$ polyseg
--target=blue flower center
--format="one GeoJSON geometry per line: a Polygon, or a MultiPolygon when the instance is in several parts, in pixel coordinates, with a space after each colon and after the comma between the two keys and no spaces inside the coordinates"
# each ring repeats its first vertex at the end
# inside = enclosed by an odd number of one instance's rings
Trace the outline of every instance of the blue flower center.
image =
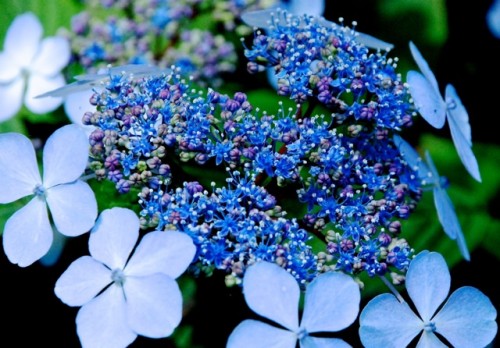
{"type": "Polygon", "coordinates": [[[436,331],[436,327],[434,322],[427,322],[429,323],[425,323],[424,328],[425,331],[428,332],[434,332],[436,331]]]}
{"type": "Polygon", "coordinates": [[[116,269],[112,271],[111,277],[114,283],[119,286],[122,287],[125,281],[126,277],[122,270],[120,269],[116,269]]]}
{"type": "Polygon", "coordinates": [[[41,198],[45,197],[46,193],[46,189],[40,184],[34,188],[33,192],[37,197],[41,198]]]}

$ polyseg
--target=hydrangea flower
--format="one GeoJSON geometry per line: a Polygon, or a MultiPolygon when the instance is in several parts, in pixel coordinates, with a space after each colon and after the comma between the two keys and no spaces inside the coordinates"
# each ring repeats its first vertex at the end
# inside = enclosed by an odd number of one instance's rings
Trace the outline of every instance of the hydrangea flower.
{"type": "Polygon", "coordinates": [[[399,302],[396,297],[390,294],[382,294],[372,299],[361,312],[360,319],[360,335],[361,341],[365,347],[406,347],[421,332],[417,347],[446,347],[437,334],[444,338],[454,347],[485,347],[492,341],[497,332],[496,311],[488,297],[474,287],[466,286],[460,288],[453,292],[445,304],[441,307],[450,290],[450,275],[445,260],[438,252],[421,251],[410,264],[406,279],[406,289],[417,310],[417,316],[406,302],[399,302]]]}
{"type": "Polygon", "coordinates": [[[70,46],[68,41],[61,37],[48,37],[42,40],[43,28],[37,17],[29,11],[15,18],[7,32],[4,44],[4,50],[0,52],[0,106],[0,122],[8,119],[15,115],[21,108],[24,95],[24,104],[31,112],[41,114],[55,110],[62,102],[62,98],[48,98],[40,99],[34,98],[39,94],[65,85],[65,80],[61,71],[70,61],[70,46]]]}
{"type": "Polygon", "coordinates": [[[186,270],[195,254],[195,246],[187,235],[176,231],[158,232],[150,232],[144,236],[131,257],[129,257],[139,237],[139,218],[129,209],[115,207],[102,212],[90,234],[89,243],[90,256],[84,256],[74,261],[55,283],[55,294],[68,306],[81,306],[76,317],[77,332],[83,347],[126,347],[140,335],[155,338],[168,337],[182,320],[182,295],[175,279],[186,270]]]}
{"type": "Polygon", "coordinates": [[[246,271],[243,281],[243,291],[245,299],[250,308],[258,314],[280,325],[285,328],[279,328],[260,321],[250,319],[242,322],[234,330],[228,339],[227,348],[251,347],[258,348],[295,348],[298,339],[301,348],[324,347],[351,347],[344,341],[337,338],[315,337],[310,333],[327,332],[336,332],[345,328],[354,322],[359,311],[360,295],[359,287],[351,277],[342,273],[332,272],[325,273],[319,276],[307,286],[305,294],[304,311],[299,326],[299,307],[300,291],[298,283],[291,274],[275,264],[267,262],[257,262],[246,271]]]}
{"type": "Polygon", "coordinates": [[[95,195],[87,183],[79,179],[87,165],[89,144],[84,132],[77,125],[68,125],[58,129],[48,138],[43,151],[43,180],[39,172],[35,150],[31,142],[26,136],[16,133],[8,133],[0,134],[0,175],[2,182],[0,189],[0,204],[13,202],[23,197],[35,195],[26,205],[11,216],[6,222],[3,234],[3,244],[6,255],[11,262],[23,267],[29,266],[46,254],[53,242],[53,233],[47,209],[48,205],[56,230],[67,236],[77,236],[89,231],[94,224],[97,214],[97,205],[95,195]]]}

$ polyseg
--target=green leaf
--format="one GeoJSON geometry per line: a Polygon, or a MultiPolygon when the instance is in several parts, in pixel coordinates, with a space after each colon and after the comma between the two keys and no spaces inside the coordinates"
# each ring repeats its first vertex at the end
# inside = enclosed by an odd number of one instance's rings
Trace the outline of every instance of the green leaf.
{"type": "Polygon", "coordinates": [[[412,33],[412,40],[419,42],[424,42],[432,46],[442,46],[446,40],[448,35],[448,28],[446,2],[443,0],[379,0],[378,5],[379,13],[382,21],[387,23],[387,27],[391,28],[391,34],[392,36],[405,35],[405,41],[407,41],[407,33],[412,33]],[[392,30],[395,27],[401,30],[392,30]]]}
{"type": "Polygon", "coordinates": [[[26,135],[28,134],[26,127],[22,121],[20,117],[14,117],[4,122],[0,122],[0,134],[2,133],[13,132],[20,133],[26,135]]]}
{"type": "Polygon", "coordinates": [[[138,190],[136,189],[131,189],[129,193],[124,194],[120,194],[117,190],[114,183],[108,180],[96,181],[98,180],[89,180],[88,183],[91,187],[95,194],[98,205],[99,211],[115,207],[129,208],[139,214],[140,208],[138,201],[138,196],[137,198],[138,190]]]}
{"type": "Polygon", "coordinates": [[[70,21],[72,16],[82,11],[84,7],[83,2],[76,0],[4,0],[2,3],[2,9],[0,12],[0,40],[3,50],[3,40],[8,28],[15,17],[26,12],[30,11],[37,15],[43,25],[44,31],[44,37],[55,35],[60,27],[70,28],[70,21]]]}

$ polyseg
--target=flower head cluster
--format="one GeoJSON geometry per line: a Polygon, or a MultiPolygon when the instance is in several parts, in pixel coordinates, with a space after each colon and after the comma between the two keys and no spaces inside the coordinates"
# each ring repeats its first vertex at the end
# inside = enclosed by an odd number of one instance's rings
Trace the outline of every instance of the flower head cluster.
{"type": "Polygon", "coordinates": [[[245,49],[245,54],[249,61],[247,67],[250,74],[262,71],[262,66],[274,68],[278,83],[278,94],[289,97],[300,104],[310,101],[318,102],[328,107],[336,113],[336,122],[342,124],[347,118],[349,123],[366,124],[385,129],[397,129],[410,126],[412,122],[412,106],[408,103],[409,95],[401,80],[401,76],[395,72],[396,60],[387,57],[387,53],[374,52],[356,38],[357,33],[353,29],[310,16],[289,16],[287,12],[276,11],[276,16],[269,19],[274,24],[264,33],[257,30],[250,48],[245,49]]]}
{"type": "MultiPolygon", "coordinates": [[[[110,64],[116,65],[127,64],[151,64],[161,66],[169,66],[173,64],[185,67],[198,82],[215,84],[220,83],[220,74],[234,71],[236,59],[235,46],[226,38],[209,30],[211,26],[204,26],[208,29],[178,30],[189,22],[204,18],[203,13],[210,13],[214,5],[204,6],[201,1],[178,1],[134,0],[135,1],[120,2],[119,11],[102,19],[93,12],[99,13],[99,7],[116,6],[108,2],[95,3],[86,11],[80,13],[72,18],[72,31],[66,33],[70,41],[75,60],[87,70],[92,70],[110,64]]],[[[230,17],[234,22],[235,15],[231,13],[230,17]]],[[[218,18],[213,18],[215,27],[218,18]]]]}
{"type": "Polygon", "coordinates": [[[285,111],[282,106],[276,116],[254,110],[244,93],[238,92],[232,98],[210,90],[205,94],[192,89],[173,69],[173,74],[143,79],[132,79],[126,75],[114,76],[100,93],[95,93],[92,100],[98,111],[84,115],[85,123],[97,127],[90,137],[93,160],[91,166],[99,178],[106,178],[114,182],[120,192],[127,192],[133,187],[157,190],[163,182],[177,179],[172,177],[175,163],[193,161],[200,165],[222,166],[256,175],[256,183],[274,180],[278,187],[290,186],[306,212],[297,217],[311,231],[318,234],[327,243],[323,252],[333,267],[354,273],[366,270],[370,275],[384,274],[391,265],[404,272],[412,251],[403,240],[399,240],[400,220],[408,217],[420,196],[418,184],[412,175],[413,169],[405,162],[386,129],[363,127],[343,127],[336,124],[336,113],[329,116],[300,116],[300,109],[285,111]],[[416,185],[414,190],[407,189],[416,185]]]}
{"type": "Polygon", "coordinates": [[[287,219],[280,207],[276,205],[276,199],[263,188],[253,183],[252,178],[240,177],[239,172],[234,172],[232,178],[228,179],[227,187],[215,188],[212,193],[207,192],[198,182],[188,182],[173,192],[156,191],[144,189],[139,196],[142,209],[143,224],[162,230],[174,228],[190,235],[197,247],[198,251],[192,267],[197,274],[201,271],[210,274],[215,270],[222,270],[228,275],[226,279],[227,284],[239,283],[248,266],[262,260],[277,263],[292,274],[300,284],[304,284],[315,278],[320,267],[317,263],[317,258],[308,242],[310,238],[309,234],[299,226],[295,219],[287,219]]]}

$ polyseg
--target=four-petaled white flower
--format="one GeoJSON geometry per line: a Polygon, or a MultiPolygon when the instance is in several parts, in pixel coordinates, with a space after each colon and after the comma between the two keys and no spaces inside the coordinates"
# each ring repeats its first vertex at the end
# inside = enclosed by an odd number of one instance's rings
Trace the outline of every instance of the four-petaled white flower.
{"type": "Polygon", "coordinates": [[[296,279],[284,269],[275,264],[261,261],[248,268],[243,279],[243,293],[248,306],[256,313],[284,327],[280,328],[255,320],[245,320],[236,327],[228,339],[227,348],[295,348],[299,339],[301,348],[328,347],[342,348],[351,346],[341,339],[310,336],[311,333],[328,332],[336,332],[346,328],[354,322],[359,311],[360,295],[359,287],[350,276],[336,272],[331,272],[320,275],[308,285],[305,293],[304,312],[299,326],[299,311],[300,289],[296,279]]]}
{"type": "Polygon", "coordinates": [[[176,231],[157,231],[146,233],[130,258],[129,257],[136,244],[139,234],[139,219],[133,211],[123,208],[112,208],[102,211],[90,235],[89,244],[90,256],[84,256],[74,261],[56,282],[55,293],[65,304],[72,306],[81,306],[76,317],[77,331],[82,347],[125,347],[134,341],[138,335],[154,338],[168,337],[180,323],[182,316],[182,295],[175,279],[185,271],[193,259],[196,249],[189,235],[176,231]]]}
{"type": "Polygon", "coordinates": [[[69,43],[65,38],[55,36],[46,38],[42,40],[43,28],[37,17],[30,11],[15,18],[7,31],[4,43],[4,50],[0,52],[0,122],[8,119],[15,115],[21,108],[24,95],[24,104],[32,112],[40,114],[52,111],[61,105],[63,98],[35,98],[36,96],[48,91],[65,85],[65,80],[61,70],[69,63],[71,51],[69,43]]]}
{"type": "Polygon", "coordinates": [[[87,166],[89,142],[84,132],[77,125],[67,125],[58,129],[48,138],[43,150],[43,181],[38,167],[36,154],[32,143],[26,136],[16,133],[8,133],[0,134],[0,177],[2,181],[0,188],[0,204],[13,202],[23,197],[34,195],[30,202],[11,216],[6,222],[3,234],[3,246],[9,261],[22,267],[29,266],[47,253],[53,241],[53,231],[49,218],[47,205],[57,231],[67,236],[77,236],[91,230],[97,216],[97,205],[95,195],[87,183],[79,179],[87,166]]]}
{"type": "Polygon", "coordinates": [[[372,299],[361,312],[360,319],[360,335],[361,341],[365,347],[406,347],[418,334],[422,333],[417,345],[418,348],[427,347],[447,347],[436,334],[442,335],[453,347],[486,347],[493,339],[497,333],[496,311],[488,297],[474,287],[466,286],[460,288],[453,292],[445,304],[436,312],[449,294],[450,286],[450,274],[444,259],[439,253],[423,251],[414,258],[409,267],[406,278],[406,289],[415,306],[419,315],[416,315],[406,302],[399,302],[393,294],[382,294],[372,299]]]}

